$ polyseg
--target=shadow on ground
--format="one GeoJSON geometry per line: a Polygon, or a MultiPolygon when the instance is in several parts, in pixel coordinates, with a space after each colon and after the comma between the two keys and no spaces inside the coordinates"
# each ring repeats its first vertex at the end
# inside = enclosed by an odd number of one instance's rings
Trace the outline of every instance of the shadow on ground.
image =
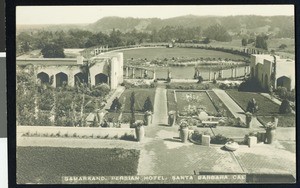
{"type": "Polygon", "coordinates": [[[180,141],[179,137],[174,137],[172,138],[168,138],[162,139],[165,141],[176,142],[181,143],[181,139],[180,141]]]}

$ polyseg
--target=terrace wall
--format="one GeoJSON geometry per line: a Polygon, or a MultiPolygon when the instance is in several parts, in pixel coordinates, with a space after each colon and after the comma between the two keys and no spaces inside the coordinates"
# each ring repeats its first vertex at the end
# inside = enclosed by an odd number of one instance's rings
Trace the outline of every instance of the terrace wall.
{"type": "Polygon", "coordinates": [[[86,136],[88,137],[92,135],[95,137],[99,136],[104,137],[108,135],[109,138],[116,136],[120,137],[126,134],[135,136],[135,129],[133,128],[111,128],[91,127],[68,127],[48,126],[17,126],[17,134],[21,135],[28,132],[32,134],[36,133],[37,134],[44,135],[42,134],[47,134],[50,136],[51,134],[55,135],[59,132],[60,135],[64,135],[67,134],[71,137],[75,132],[77,136],[86,136]]]}

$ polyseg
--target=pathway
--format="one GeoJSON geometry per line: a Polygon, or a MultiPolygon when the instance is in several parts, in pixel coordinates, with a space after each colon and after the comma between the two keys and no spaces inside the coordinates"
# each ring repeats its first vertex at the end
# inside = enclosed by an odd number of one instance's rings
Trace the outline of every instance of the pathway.
{"type": "MultiPolygon", "coordinates": [[[[242,119],[240,120],[245,123],[246,122],[246,118],[244,114],[245,113],[243,109],[223,90],[219,89],[212,89],[215,93],[220,99],[227,107],[230,110],[234,117],[242,119]]],[[[253,118],[252,121],[253,128],[256,128],[264,126],[255,118],[253,118]]]]}
{"type": "Polygon", "coordinates": [[[167,99],[165,85],[163,84],[159,84],[156,90],[155,96],[154,107],[155,111],[154,109],[153,120],[153,124],[160,125],[158,124],[162,124],[167,125],[168,121],[167,103],[167,99]]]}

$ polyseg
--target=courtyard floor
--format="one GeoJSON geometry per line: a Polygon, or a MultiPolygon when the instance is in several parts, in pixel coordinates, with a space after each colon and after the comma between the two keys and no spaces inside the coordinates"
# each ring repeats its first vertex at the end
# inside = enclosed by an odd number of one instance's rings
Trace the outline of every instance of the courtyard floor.
{"type": "MultiPolygon", "coordinates": [[[[277,133],[277,140],[273,145],[261,144],[250,148],[245,145],[241,145],[237,151],[231,152],[224,150],[221,145],[212,145],[209,147],[187,143],[185,144],[180,142],[179,137],[178,126],[171,127],[167,126],[167,102],[165,84],[158,84],[155,95],[154,110],[152,125],[145,127],[145,138],[141,143],[130,141],[95,139],[57,138],[25,137],[17,136],[17,142],[18,146],[39,146],[62,147],[102,148],[115,148],[136,149],[140,150],[139,164],[137,169],[138,175],[189,175],[198,174],[202,172],[248,173],[265,173],[269,174],[290,173],[295,177],[296,171],[295,136],[295,128],[278,128],[277,133]]],[[[243,118],[243,110],[226,94],[217,90],[216,94],[222,99],[222,96],[225,104],[236,116],[243,118]]],[[[220,133],[231,136],[235,132],[239,132],[244,135],[251,130],[245,128],[225,127],[218,127],[212,130],[216,133],[220,133]]],[[[253,130],[260,129],[257,125],[253,130]]]]}

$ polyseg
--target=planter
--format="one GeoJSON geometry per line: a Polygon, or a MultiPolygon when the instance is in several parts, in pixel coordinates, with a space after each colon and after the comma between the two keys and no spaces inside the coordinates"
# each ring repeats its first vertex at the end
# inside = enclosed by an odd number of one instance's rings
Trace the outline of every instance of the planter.
{"type": "Polygon", "coordinates": [[[252,114],[248,112],[244,115],[246,115],[246,126],[247,128],[251,128],[252,114]]]}
{"type": "Polygon", "coordinates": [[[181,142],[186,143],[188,140],[189,135],[189,131],[188,127],[184,127],[186,128],[182,128],[178,131],[180,131],[179,134],[180,136],[181,142]]]}
{"type": "Polygon", "coordinates": [[[238,149],[239,147],[239,145],[235,142],[228,142],[225,144],[225,148],[230,151],[234,151],[238,149]]]}
{"type": "Polygon", "coordinates": [[[275,129],[267,129],[266,132],[266,143],[268,144],[272,144],[275,139],[275,135],[276,131],[275,129]]]}
{"type": "Polygon", "coordinates": [[[146,113],[144,116],[145,125],[147,126],[151,125],[152,121],[152,115],[150,113],[146,113]]]}
{"type": "Polygon", "coordinates": [[[135,126],[136,138],[138,142],[139,142],[143,140],[144,138],[145,133],[144,126],[137,126],[136,128],[135,126]]]}
{"type": "Polygon", "coordinates": [[[176,112],[174,111],[170,111],[168,115],[168,122],[169,126],[174,126],[176,121],[176,112]]]}

